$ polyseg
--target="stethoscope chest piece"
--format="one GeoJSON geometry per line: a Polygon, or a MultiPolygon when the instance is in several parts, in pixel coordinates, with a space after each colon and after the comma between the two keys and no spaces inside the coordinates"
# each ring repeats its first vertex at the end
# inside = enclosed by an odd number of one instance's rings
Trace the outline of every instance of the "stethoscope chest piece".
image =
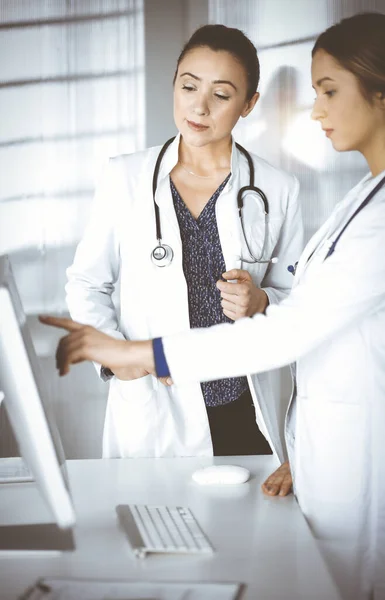
{"type": "Polygon", "coordinates": [[[165,244],[160,244],[155,247],[151,253],[151,259],[154,265],[158,267],[165,267],[170,265],[172,261],[173,257],[173,251],[171,247],[165,244]]]}

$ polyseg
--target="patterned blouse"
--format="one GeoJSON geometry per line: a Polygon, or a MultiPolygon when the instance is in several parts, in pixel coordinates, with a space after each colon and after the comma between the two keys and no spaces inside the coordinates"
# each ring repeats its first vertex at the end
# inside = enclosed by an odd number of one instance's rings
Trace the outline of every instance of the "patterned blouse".
{"type": "MultiPolygon", "coordinates": [[[[220,292],[216,286],[217,282],[226,269],[221,247],[216,219],[215,208],[216,202],[231,175],[229,174],[212,196],[198,217],[194,219],[181,197],[170,177],[170,184],[175,209],[179,225],[183,251],[183,268],[188,290],[190,328],[205,327],[221,323],[230,323],[234,322],[223,314],[220,292]]],[[[206,406],[217,406],[229,403],[237,399],[248,388],[247,377],[236,377],[200,383],[206,406]]]]}

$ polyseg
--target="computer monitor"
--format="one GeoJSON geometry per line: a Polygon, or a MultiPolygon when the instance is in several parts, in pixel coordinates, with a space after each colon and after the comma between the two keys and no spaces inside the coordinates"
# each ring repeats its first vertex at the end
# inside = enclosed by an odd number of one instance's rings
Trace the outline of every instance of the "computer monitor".
{"type": "Polygon", "coordinates": [[[28,328],[26,318],[13,276],[9,258],[0,255],[0,392],[3,392],[6,411],[22,455],[33,475],[37,485],[56,523],[33,525],[8,525],[0,527],[0,549],[49,549],[68,550],[74,548],[72,528],[75,523],[75,515],[70,495],[64,455],[60,437],[45,390],[44,381],[28,328]]]}

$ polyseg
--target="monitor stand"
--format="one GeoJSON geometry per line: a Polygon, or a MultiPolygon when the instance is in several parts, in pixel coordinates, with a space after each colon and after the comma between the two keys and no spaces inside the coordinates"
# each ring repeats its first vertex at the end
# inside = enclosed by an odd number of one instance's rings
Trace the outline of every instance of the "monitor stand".
{"type": "Polygon", "coordinates": [[[55,523],[41,524],[5,525],[0,526],[0,551],[71,551],[75,549],[74,537],[72,529],[60,529],[55,523]]]}

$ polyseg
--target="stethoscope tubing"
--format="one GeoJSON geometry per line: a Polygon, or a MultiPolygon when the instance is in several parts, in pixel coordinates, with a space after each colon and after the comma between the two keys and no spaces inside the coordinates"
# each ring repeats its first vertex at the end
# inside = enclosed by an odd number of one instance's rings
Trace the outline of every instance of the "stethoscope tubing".
{"type": "MultiPolygon", "coordinates": [[[[237,203],[243,237],[249,254],[252,259],[246,259],[241,256],[241,261],[248,264],[276,262],[276,259],[263,260],[268,230],[269,210],[269,205],[267,197],[262,190],[254,185],[255,175],[254,166],[250,154],[239,143],[235,143],[236,147],[247,159],[249,171],[249,185],[241,187],[237,195],[237,203]],[[250,248],[245,231],[243,219],[243,208],[244,202],[243,200],[244,194],[249,191],[257,194],[263,206],[264,220],[264,239],[259,258],[255,257],[250,248]]],[[[170,144],[175,140],[175,136],[165,142],[159,153],[154,169],[152,183],[152,191],[155,215],[156,237],[158,244],[151,253],[151,258],[154,264],[160,267],[167,266],[172,260],[173,256],[173,252],[170,246],[163,244],[162,237],[159,207],[156,202],[156,193],[159,173],[162,160],[170,144]]]]}
{"type": "Polygon", "coordinates": [[[152,183],[152,188],[153,200],[155,212],[156,234],[156,238],[158,241],[159,245],[162,245],[162,239],[161,228],[159,207],[158,206],[155,199],[160,168],[163,157],[169,146],[174,140],[175,136],[166,141],[166,142],[163,146],[157,158],[156,164],[154,169],[152,183]]]}

